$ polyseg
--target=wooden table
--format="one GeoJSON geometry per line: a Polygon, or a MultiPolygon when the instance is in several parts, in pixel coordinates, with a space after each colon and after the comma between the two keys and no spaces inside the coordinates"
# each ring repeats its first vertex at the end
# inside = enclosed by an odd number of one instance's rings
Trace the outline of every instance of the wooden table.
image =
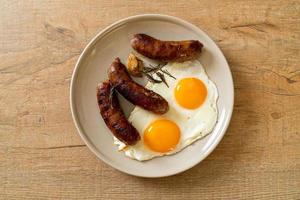
{"type": "Polygon", "coordinates": [[[161,0],[143,1],[102,0],[98,1],[27,1],[2,1],[0,8],[0,199],[155,199],[300,199],[300,5],[300,1],[233,1],[229,0],[217,1],[212,0],[202,1],[165,1],[161,0]],[[69,108],[69,84],[72,71],[80,53],[89,40],[99,31],[116,20],[129,16],[143,13],[162,13],[180,17],[196,25],[208,33],[221,48],[225,55],[232,70],[235,86],[235,105],[233,117],[229,128],[223,140],[212,154],[199,165],[181,174],[170,177],[157,179],[147,179],[130,176],[117,171],[96,158],[79,137],[74,127],[69,108]]]}

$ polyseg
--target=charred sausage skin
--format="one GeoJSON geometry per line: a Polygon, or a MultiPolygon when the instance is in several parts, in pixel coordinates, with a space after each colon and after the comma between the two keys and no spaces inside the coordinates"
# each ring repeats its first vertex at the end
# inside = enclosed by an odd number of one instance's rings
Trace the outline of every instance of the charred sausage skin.
{"type": "Polygon", "coordinates": [[[110,129],[114,136],[124,143],[128,145],[134,145],[139,139],[140,141],[140,136],[137,130],[129,123],[124,114],[119,104],[118,97],[117,99],[117,94],[111,90],[111,85],[109,81],[106,81],[98,85],[97,90],[97,98],[98,104],[100,111],[100,113],[105,123],[109,129],[110,129]]]}
{"type": "Polygon", "coordinates": [[[133,49],[134,49],[139,53],[149,58],[158,60],[166,62],[171,62],[175,61],[177,62],[181,62],[197,58],[197,54],[201,52],[203,44],[196,40],[174,41],[162,41],[145,34],[135,34],[131,41],[131,45],[133,49]]]}
{"type": "Polygon", "coordinates": [[[116,58],[111,65],[109,69],[108,74],[111,83],[117,90],[117,91],[129,101],[134,104],[154,113],[159,114],[163,114],[167,112],[169,108],[168,103],[163,97],[153,91],[149,90],[133,81],[129,75],[127,71],[125,66],[121,63],[119,58],[116,58]]]}

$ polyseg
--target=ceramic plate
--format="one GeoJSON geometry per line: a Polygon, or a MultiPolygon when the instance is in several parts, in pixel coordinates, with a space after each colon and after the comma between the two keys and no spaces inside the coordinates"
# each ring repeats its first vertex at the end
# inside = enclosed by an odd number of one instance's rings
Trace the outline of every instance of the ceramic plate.
{"type": "MultiPolygon", "coordinates": [[[[79,58],[72,76],[70,92],[70,98],[71,110],[74,122],[81,137],[94,154],[106,163],[121,171],[132,175],[144,177],[160,177],[172,175],[187,170],[200,162],[212,152],[222,138],[229,124],[233,108],[234,94],[231,72],[226,60],[222,53],[215,43],[202,31],[197,27],[185,21],[175,17],[156,14],[146,14],[131,17],[121,20],[109,26],[96,35],[86,47],[79,58]],[[145,33],[163,40],[180,40],[193,39],[201,41],[204,45],[204,50],[199,58],[209,76],[215,83],[218,89],[219,95],[218,104],[218,121],[213,131],[209,135],[202,139],[197,141],[180,152],[176,154],[152,159],[152,160],[141,162],[126,157],[123,152],[119,152],[113,142],[112,134],[106,126],[100,115],[96,99],[96,86],[102,81],[107,80],[107,70],[115,57],[120,57],[121,61],[126,61],[128,54],[133,50],[130,46],[130,40],[135,33],[145,33]]],[[[127,116],[134,107],[121,97],[121,105],[124,111],[127,116]]]]}

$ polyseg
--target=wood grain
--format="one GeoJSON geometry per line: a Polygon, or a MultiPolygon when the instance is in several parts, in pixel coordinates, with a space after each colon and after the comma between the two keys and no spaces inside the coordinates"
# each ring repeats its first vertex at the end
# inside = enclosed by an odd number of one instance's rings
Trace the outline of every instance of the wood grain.
{"type": "Polygon", "coordinates": [[[214,0],[197,1],[165,0],[139,1],[135,0],[129,1],[104,0],[98,1],[33,1],[1,1],[0,14],[0,199],[185,199],[300,199],[300,14],[300,2],[281,0],[252,1],[214,0]],[[75,130],[69,110],[69,82],[74,65],[80,53],[88,41],[99,31],[111,23],[124,17],[143,13],[162,13],[177,16],[189,21],[207,32],[221,48],[229,62],[233,75],[235,86],[235,105],[233,118],[226,135],[218,147],[205,161],[188,171],[172,177],[157,179],[145,179],[130,176],[117,171],[97,159],[82,142],[75,130]]]}

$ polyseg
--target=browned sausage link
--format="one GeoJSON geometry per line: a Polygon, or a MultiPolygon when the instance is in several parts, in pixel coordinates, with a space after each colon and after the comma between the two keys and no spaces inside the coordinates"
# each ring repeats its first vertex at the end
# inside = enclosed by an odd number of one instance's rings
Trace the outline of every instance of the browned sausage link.
{"type": "Polygon", "coordinates": [[[118,99],[115,92],[111,93],[111,86],[109,82],[110,81],[107,81],[100,84],[97,89],[97,96],[98,104],[100,111],[102,117],[108,128],[112,131],[113,135],[119,139],[119,140],[128,145],[132,145],[135,144],[139,139],[140,141],[140,136],[137,130],[127,121],[121,108],[120,107],[118,99]]]}
{"type": "Polygon", "coordinates": [[[198,40],[173,41],[163,41],[152,37],[145,34],[135,34],[131,42],[131,46],[139,53],[149,58],[168,62],[169,61],[173,61],[182,62],[188,60],[194,59],[197,55],[197,53],[200,53],[203,46],[198,40]]]}
{"type": "Polygon", "coordinates": [[[168,103],[163,97],[156,93],[152,91],[147,89],[133,81],[130,77],[127,71],[125,66],[121,63],[119,58],[116,58],[110,67],[109,72],[109,77],[111,84],[115,86],[118,92],[124,96],[128,100],[134,104],[139,106],[145,109],[157,114],[163,114],[167,112],[169,108],[168,103]]]}

